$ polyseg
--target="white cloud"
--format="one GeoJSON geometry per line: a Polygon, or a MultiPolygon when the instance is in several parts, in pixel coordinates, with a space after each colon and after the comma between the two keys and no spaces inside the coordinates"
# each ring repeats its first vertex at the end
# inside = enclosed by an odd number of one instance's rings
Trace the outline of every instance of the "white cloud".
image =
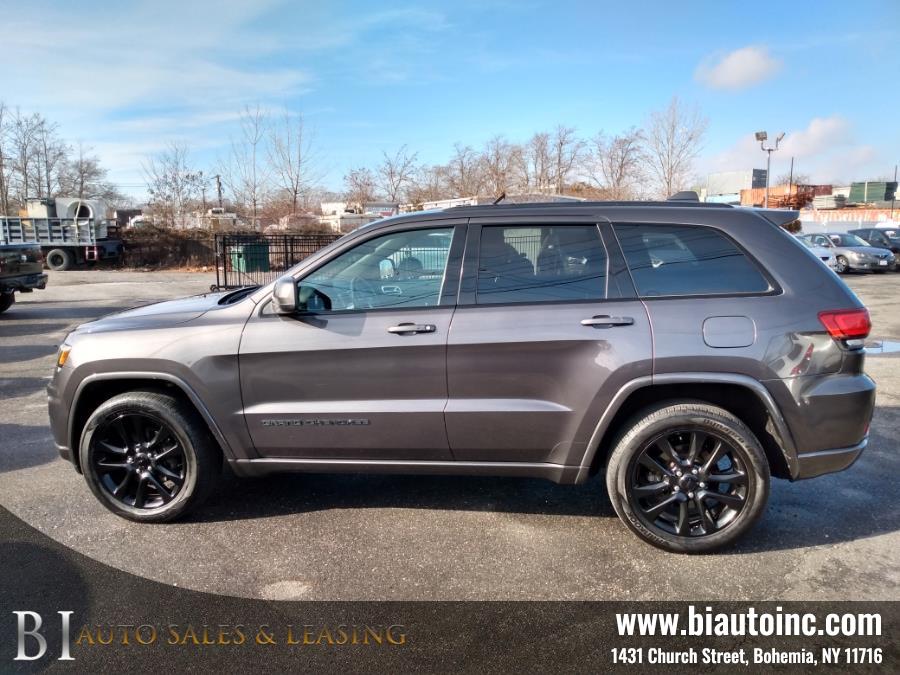
{"type": "MultiPolygon", "coordinates": [[[[787,131],[783,140],[772,157],[772,170],[773,178],[787,172],[792,157],[795,161],[795,171],[809,175],[813,181],[825,183],[836,181],[863,180],[869,176],[878,174],[882,159],[876,149],[869,145],[858,143],[853,127],[848,120],[839,116],[813,118],[805,128],[787,131]]],[[[710,157],[703,163],[705,169],[711,172],[766,167],[766,157],[751,132],[742,137],[731,147],[710,157]]],[[[769,147],[773,144],[776,133],[770,132],[769,147]]]]}
{"type": "Polygon", "coordinates": [[[769,54],[768,48],[760,46],[747,46],[722,55],[707,58],[698,66],[694,78],[712,88],[737,90],[753,86],[771,77],[781,69],[782,62],[769,54]]]}

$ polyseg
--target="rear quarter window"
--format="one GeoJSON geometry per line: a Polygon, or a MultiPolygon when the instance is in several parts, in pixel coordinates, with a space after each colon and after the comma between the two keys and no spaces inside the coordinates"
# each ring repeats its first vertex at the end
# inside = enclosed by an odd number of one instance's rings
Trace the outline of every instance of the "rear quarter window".
{"type": "Polygon", "coordinates": [[[723,234],[710,227],[679,225],[618,224],[614,227],[639,295],[645,297],[700,295],[719,295],[764,293],[771,290],[771,285],[752,260],[733,242],[723,234]]]}

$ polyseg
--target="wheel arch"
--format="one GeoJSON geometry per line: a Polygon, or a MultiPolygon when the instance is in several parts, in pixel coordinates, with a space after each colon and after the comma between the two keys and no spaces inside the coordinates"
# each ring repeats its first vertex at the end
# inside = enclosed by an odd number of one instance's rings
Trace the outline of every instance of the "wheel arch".
{"type": "Polygon", "coordinates": [[[72,401],[67,433],[76,469],[81,472],[78,450],[82,433],[89,417],[102,403],[117,395],[131,391],[149,391],[173,395],[180,399],[198,412],[227,459],[231,459],[233,454],[227,440],[206,406],[190,385],[180,378],[167,373],[131,372],[127,373],[106,373],[91,375],[80,382],[72,401]]]}
{"type": "Polygon", "coordinates": [[[798,466],[796,449],[789,429],[772,396],[760,382],[748,376],[734,373],[673,373],[638,378],[629,382],[618,392],[595,428],[578,471],[576,482],[582,482],[601,470],[610,455],[612,440],[629,417],[647,406],[668,400],[693,399],[721,407],[735,415],[747,424],[762,444],[773,476],[781,478],[795,478],[798,466]]]}

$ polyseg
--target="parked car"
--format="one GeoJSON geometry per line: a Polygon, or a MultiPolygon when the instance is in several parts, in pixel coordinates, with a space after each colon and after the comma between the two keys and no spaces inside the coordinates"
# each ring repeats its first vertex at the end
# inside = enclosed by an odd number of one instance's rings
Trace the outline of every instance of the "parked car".
{"type": "Polygon", "coordinates": [[[900,263],[900,230],[891,228],[864,228],[862,229],[852,230],[848,233],[858,236],[874,247],[888,249],[894,254],[895,266],[900,263]]]}
{"type": "Polygon", "coordinates": [[[780,225],[797,218],[796,212],[759,213],[729,206],[682,201],[653,203],[597,202],[457,207],[387,218],[347,236],[304,260],[268,286],[205,295],[134,309],[81,325],[65,338],[48,391],[51,426],[60,454],[75,466],[105,508],[137,522],[170,521],[200,506],[226,462],[239,477],[286,471],[451,474],[538,477],[576,485],[602,473],[615,511],[640,538],[668,551],[703,552],[735,542],[764,512],[772,477],[796,480],[847,469],[866,448],[876,385],[862,370],[870,316],[853,292],[780,225]]]}
{"type": "Polygon", "coordinates": [[[0,244],[0,313],[6,312],[15,302],[15,293],[20,292],[29,293],[36,289],[42,289],[46,287],[47,275],[43,273],[43,260],[39,243],[33,242],[14,244],[0,244]]]}
{"type": "Polygon", "coordinates": [[[826,233],[824,234],[808,234],[799,236],[801,240],[823,248],[828,248],[834,253],[837,265],[836,271],[842,274],[857,270],[867,270],[880,273],[895,269],[894,255],[888,250],[871,246],[864,240],[854,234],[840,233],[826,233]]]}
{"type": "Polygon", "coordinates": [[[835,271],[837,271],[837,263],[836,258],[831,249],[814,244],[808,239],[798,236],[798,239],[818,257],[826,266],[835,271]]]}

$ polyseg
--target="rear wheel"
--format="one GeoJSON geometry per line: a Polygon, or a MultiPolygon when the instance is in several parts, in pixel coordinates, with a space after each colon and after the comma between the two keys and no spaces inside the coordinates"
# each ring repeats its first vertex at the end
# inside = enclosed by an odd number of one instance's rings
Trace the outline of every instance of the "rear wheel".
{"type": "Polygon", "coordinates": [[[80,463],[89,487],[105,507],[122,517],[140,522],[162,522],[176,519],[197,506],[207,497],[220,473],[221,463],[219,452],[204,422],[192,408],[172,396],[150,392],[129,392],[110,399],[97,408],[87,422],[80,444],[80,463]]]}
{"type": "Polygon", "coordinates": [[[9,309],[15,302],[15,297],[14,293],[2,293],[0,296],[0,313],[2,313],[9,309]]]}
{"type": "Polygon", "coordinates": [[[757,438],[737,417],[718,407],[699,402],[670,403],[643,411],[630,421],[614,446],[607,471],[607,485],[614,508],[625,524],[649,544],[674,552],[697,553],[710,551],[731,544],[746,532],[763,513],[769,492],[769,466],[757,438]]]}
{"type": "Polygon", "coordinates": [[[48,268],[53,271],[66,271],[72,268],[74,264],[74,258],[71,252],[66,249],[57,248],[50,250],[47,254],[45,259],[48,268]]]}

